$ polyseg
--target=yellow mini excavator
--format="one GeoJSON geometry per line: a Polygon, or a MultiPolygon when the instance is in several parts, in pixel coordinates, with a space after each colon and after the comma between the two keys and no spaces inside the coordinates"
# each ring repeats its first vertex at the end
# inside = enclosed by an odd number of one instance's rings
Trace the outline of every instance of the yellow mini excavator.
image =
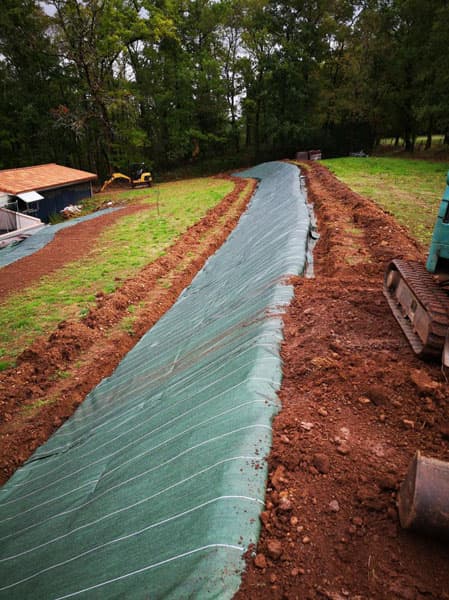
{"type": "Polygon", "coordinates": [[[424,358],[428,357],[441,358],[444,365],[449,368],[449,173],[447,175],[447,185],[440,206],[425,267],[418,262],[399,259],[393,260],[386,269],[384,285],[384,292],[394,316],[401,327],[416,355],[424,358]]]}
{"type": "Polygon", "coordinates": [[[111,184],[114,182],[126,182],[133,188],[137,186],[144,186],[152,187],[152,173],[146,168],[145,163],[131,163],[129,170],[129,175],[117,171],[112,173],[111,177],[104,182],[100,190],[102,193],[111,184]]]}

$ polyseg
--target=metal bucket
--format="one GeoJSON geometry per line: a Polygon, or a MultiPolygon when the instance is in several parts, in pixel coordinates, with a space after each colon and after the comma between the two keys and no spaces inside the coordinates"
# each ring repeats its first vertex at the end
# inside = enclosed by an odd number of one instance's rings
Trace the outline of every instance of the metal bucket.
{"type": "Polygon", "coordinates": [[[398,507],[400,522],[403,528],[416,530],[427,534],[441,536],[449,536],[449,462],[422,456],[418,450],[409,466],[406,477],[401,486],[398,496],[398,507]]]}

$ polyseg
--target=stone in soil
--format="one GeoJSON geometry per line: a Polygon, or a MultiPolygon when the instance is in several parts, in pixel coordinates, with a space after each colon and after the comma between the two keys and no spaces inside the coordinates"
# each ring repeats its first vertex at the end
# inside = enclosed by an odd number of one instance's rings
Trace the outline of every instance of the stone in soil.
{"type": "Polygon", "coordinates": [[[278,539],[268,539],[266,543],[266,552],[269,557],[274,560],[278,560],[281,556],[283,552],[283,546],[282,542],[278,539]]]}
{"type": "Polygon", "coordinates": [[[330,467],[330,461],[329,457],[325,454],[322,453],[318,453],[313,455],[312,462],[313,466],[316,468],[319,473],[324,474],[329,473],[330,467]]]}
{"type": "Polygon", "coordinates": [[[267,563],[265,555],[261,553],[258,553],[254,559],[254,563],[257,568],[259,569],[263,569],[267,568],[267,563]]]}

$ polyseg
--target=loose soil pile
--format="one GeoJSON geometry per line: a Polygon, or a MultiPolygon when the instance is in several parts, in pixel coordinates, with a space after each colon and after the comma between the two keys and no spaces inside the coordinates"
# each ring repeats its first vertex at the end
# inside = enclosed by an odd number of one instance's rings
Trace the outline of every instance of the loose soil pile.
{"type": "MultiPolygon", "coordinates": [[[[396,508],[397,489],[416,450],[436,458],[449,459],[449,387],[439,365],[424,363],[415,358],[393,317],[382,294],[383,269],[393,255],[424,260],[424,252],[389,215],[336,180],[321,164],[307,163],[309,200],[314,203],[321,237],[315,251],[314,279],[295,279],[295,298],[285,317],[285,341],[283,345],[284,378],[280,396],[284,408],[274,422],[273,450],[268,460],[270,474],[260,542],[247,556],[248,569],[236,599],[303,599],[326,598],[334,600],[449,598],[449,551],[446,544],[400,530],[396,508]]],[[[21,355],[17,369],[3,373],[0,379],[0,464],[3,482],[73,411],[93,386],[112,371],[141,335],[167,310],[209,254],[213,253],[235,224],[240,211],[231,211],[235,197],[230,196],[178,241],[164,257],[121,285],[114,294],[98,297],[97,307],[80,322],[63,322],[48,340],[40,340],[21,355]],[[116,327],[129,304],[144,301],[145,307],[130,335],[116,327]],[[180,271],[175,268],[190,251],[197,257],[180,271]],[[157,285],[158,280],[168,274],[173,282],[169,290],[157,285]],[[28,417],[22,408],[32,402],[36,408],[28,417]],[[62,369],[70,376],[60,380],[55,376],[62,369]]],[[[60,232],[58,243],[63,243],[67,230],[60,232]]],[[[15,265],[26,269],[26,258],[15,265]]],[[[42,259],[42,273],[49,261],[42,259]]]]}

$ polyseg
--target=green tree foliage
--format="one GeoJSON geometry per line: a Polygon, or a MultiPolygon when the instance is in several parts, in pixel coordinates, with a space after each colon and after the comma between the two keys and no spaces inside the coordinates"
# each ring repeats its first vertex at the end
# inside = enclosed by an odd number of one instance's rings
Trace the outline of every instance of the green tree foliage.
{"type": "Polygon", "coordinates": [[[407,151],[413,149],[416,136],[444,130],[447,114],[443,98],[448,89],[448,56],[443,47],[444,18],[448,16],[446,2],[442,0],[366,0],[362,2],[343,2],[339,3],[340,17],[336,19],[330,55],[323,67],[319,114],[326,140],[336,153],[369,148],[385,135],[404,138],[407,151]]]}
{"type": "Polygon", "coordinates": [[[35,0],[4,0],[0,14],[0,167],[26,165],[34,162],[54,158],[55,154],[52,146],[53,130],[50,113],[54,99],[59,97],[60,66],[56,56],[53,52],[48,33],[49,20],[35,0]]]}
{"type": "Polygon", "coordinates": [[[0,16],[0,168],[55,161],[96,171],[103,177],[113,166],[126,169],[127,163],[146,159],[156,170],[218,158],[235,162],[291,155],[297,149],[318,146],[333,154],[369,148],[384,135],[403,137],[411,150],[417,135],[441,132],[449,138],[449,115],[446,109],[449,84],[449,59],[446,36],[449,8],[445,0],[224,0],[3,0],[0,16]]]}

